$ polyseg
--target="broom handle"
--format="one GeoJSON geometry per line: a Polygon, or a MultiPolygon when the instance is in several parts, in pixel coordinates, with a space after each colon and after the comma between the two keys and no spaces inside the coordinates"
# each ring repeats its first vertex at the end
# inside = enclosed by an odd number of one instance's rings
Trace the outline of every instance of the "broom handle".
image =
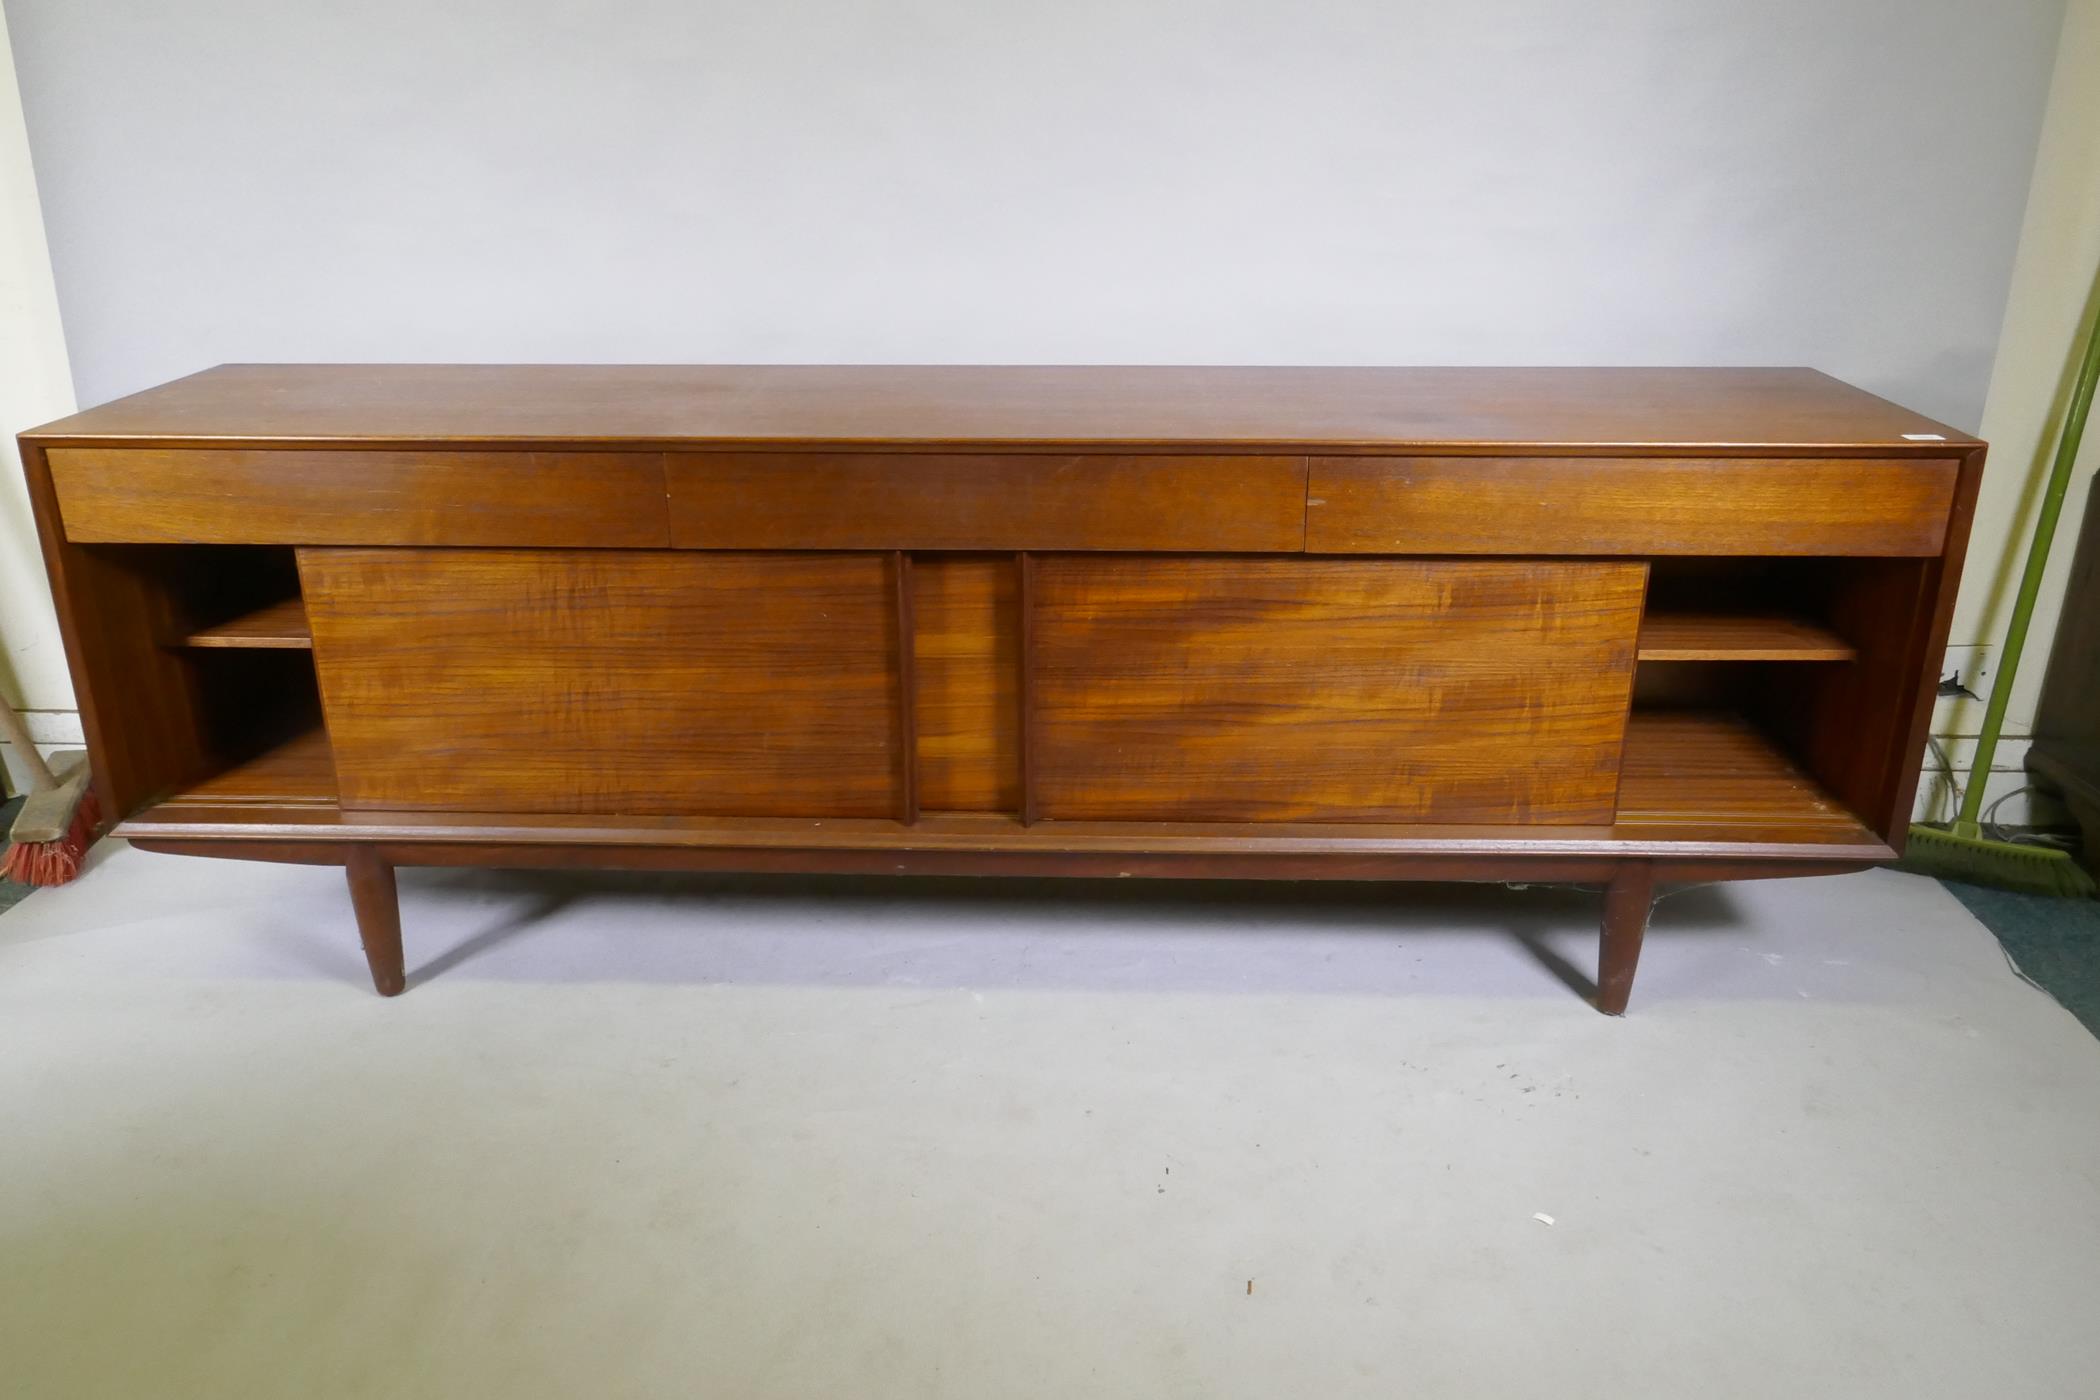
{"type": "Polygon", "coordinates": [[[1988,777],[2067,489],[2069,485],[2100,376],[2100,316],[2096,319],[2088,334],[2084,353],[2043,499],[1983,722],[1959,817],[1961,824],[1973,826],[1980,818],[1984,797],[1984,781],[1988,777]]]}
{"type": "Polygon", "coordinates": [[[21,719],[4,700],[0,700],[0,732],[17,750],[30,774],[32,790],[45,791],[57,786],[56,778],[32,742],[21,719]]]}

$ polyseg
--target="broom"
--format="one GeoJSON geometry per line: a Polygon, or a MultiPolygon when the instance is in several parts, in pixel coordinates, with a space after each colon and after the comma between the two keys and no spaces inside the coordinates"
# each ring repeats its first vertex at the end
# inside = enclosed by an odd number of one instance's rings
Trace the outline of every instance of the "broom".
{"type": "Polygon", "coordinates": [[[2093,879],[2065,849],[1991,839],[1982,834],[1981,819],[1985,788],[2060,514],[2100,376],[2100,318],[2087,336],[2083,357],[2039,513],[1957,820],[1949,828],[1913,823],[1900,869],[1930,876],[2048,895],[2091,897],[2097,890],[2093,879]]]}
{"type": "Polygon", "coordinates": [[[0,700],[0,730],[19,753],[30,774],[31,790],[12,827],[12,842],[0,864],[0,877],[33,886],[57,886],[73,880],[80,872],[87,849],[98,833],[99,805],[88,783],[89,769],[84,756],[62,777],[52,772],[30,740],[23,722],[5,702],[0,700]]]}

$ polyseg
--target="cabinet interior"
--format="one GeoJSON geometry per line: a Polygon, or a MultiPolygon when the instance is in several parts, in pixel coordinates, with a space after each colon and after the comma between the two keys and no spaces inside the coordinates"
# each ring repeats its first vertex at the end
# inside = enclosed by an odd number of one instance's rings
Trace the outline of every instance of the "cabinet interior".
{"type": "MultiPolygon", "coordinates": [[[[1650,560],[1616,797],[1619,826],[1659,832],[1733,824],[1798,840],[1856,840],[1895,822],[1909,723],[1887,724],[1887,713],[1910,702],[1937,560],[1909,558],[1678,558],[1650,560]],[[1898,738],[1864,745],[1859,736],[1894,731],[1898,738]]],[[[110,707],[163,707],[167,732],[189,731],[183,762],[170,763],[162,797],[186,804],[330,806],[337,802],[335,759],[326,734],[295,550],[287,546],[91,546],[92,566],[125,576],[151,623],[154,656],[140,659],[140,682],[104,699],[110,707]]],[[[1025,708],[1031,673],[1022,555],[929,553],[894,557],[907,580],[893,693],[911,717],[903,728],[918,811],[1020,818],[1026,797],[1025,708]]]]}
{"type": "Polygon", "coordinates": [[[1801,800],[1841,812],[1884,837],[1908,814],[1897,810],[1909,788],[1904,780],[1914,679],[1922,667],[1936,559],[1868,558],[1681,558],[1652,560],[1629,724],[1629,773],[1634,745],[1663,726],[1708,725],[1749,735],[1769,764],[1783,764],[1814,786],[1801,800]]]}

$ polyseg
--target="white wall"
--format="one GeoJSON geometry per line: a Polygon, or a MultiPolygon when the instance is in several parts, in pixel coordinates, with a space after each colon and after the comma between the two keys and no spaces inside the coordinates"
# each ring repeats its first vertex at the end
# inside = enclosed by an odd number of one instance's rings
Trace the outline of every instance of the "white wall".
{"type": "Polygon", "coordinates": [[[2063,0],[952,0],[442,0],[8,0],[80,395],[91,403],[224,359],[1812,363],[1971,429],[1982,408],[2063,0]]]}
{"type": "MultiPolygon", "coordinates": [[[[0,596],[0,698],[28,713],[34,738],[51,743],[80,740],[71,692],[13,438],[15,430],[72,411],[72,394],[42,219],[4,22],[0,19],[0,445],[0,596]]],[[[0,758],[12,772],[20,773],[11,752],[0,758]]]]}
{"type": "MultiPolygon", "coordinates": [[[[2067,12],[1982,431],[1992,445],[1952,637],[1953,643],[1999,647],[2021,571],[2070,386],[2080,337],[2097,311],[2093,296],[2100,263],[2100,0],[2072,0],[2067,12]]],[[[2029,734],[2091,483],[2100,466],[2100,421],[2094,423],[2081,454],[2008,714],[2007,733],[2029,734]]],[[[1987,791],[1994,798],[2023,786],[2024,742],[2002,745],[1987,791]]],[[[1983,705],[1965,702],[1944,707],[1936,730],[1948,736],[1975,736],[1983,705]]],[[[2029,807],[2015,798],[2000,811],[2001,820],[2026,820],[2029,807]]],[[[1973,745],[1951,740],[1964,772],[1973,745]]]]}
{"type": "MultiPolygon", "coordinates": [[[[639,0],[589,6],[569,0],[6,0],[80,399],[92,403],[227,359],[1811,363],[1997,441],[1955,640],[1994,639],[2041,413],[2100,234],[2099,0],[2073,0],[2042,160],[2033,161],[2064,0],[1067,0],[639,0]]],[[[66,410],[63,361],[13,102],[0,93],[0,404],[7,432],[66,410]]],[[[69,705],[11,470],[0,498],[0,639],[33,707],[69,705]]],[[[2031,712],[2037,661],[2014,717],[2031,712]]]]}

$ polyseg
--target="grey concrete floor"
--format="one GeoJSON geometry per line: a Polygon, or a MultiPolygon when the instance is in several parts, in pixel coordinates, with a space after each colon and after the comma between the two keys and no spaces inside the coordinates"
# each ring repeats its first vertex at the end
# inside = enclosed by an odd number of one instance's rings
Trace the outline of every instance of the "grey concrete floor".
{"type": "Polygon", "coordinates": [[[2013,973],[1993,939],[1938,884],[1889,873],[1687,891],[1660,906],[1630,1017],[1600,1018],[1565,985],[1591,958],[1595,896],[1492,888],[684,880],[408,872],[403,880],[413,982],[397,1002],[369,993],[337,872],[164,858],[106,845],[80,884],[37,894],[0,919],[0,1363],[23,1396],[206,1396],[2092,1396],[2100,1367],[2100,1042],[2013,973]]]}

